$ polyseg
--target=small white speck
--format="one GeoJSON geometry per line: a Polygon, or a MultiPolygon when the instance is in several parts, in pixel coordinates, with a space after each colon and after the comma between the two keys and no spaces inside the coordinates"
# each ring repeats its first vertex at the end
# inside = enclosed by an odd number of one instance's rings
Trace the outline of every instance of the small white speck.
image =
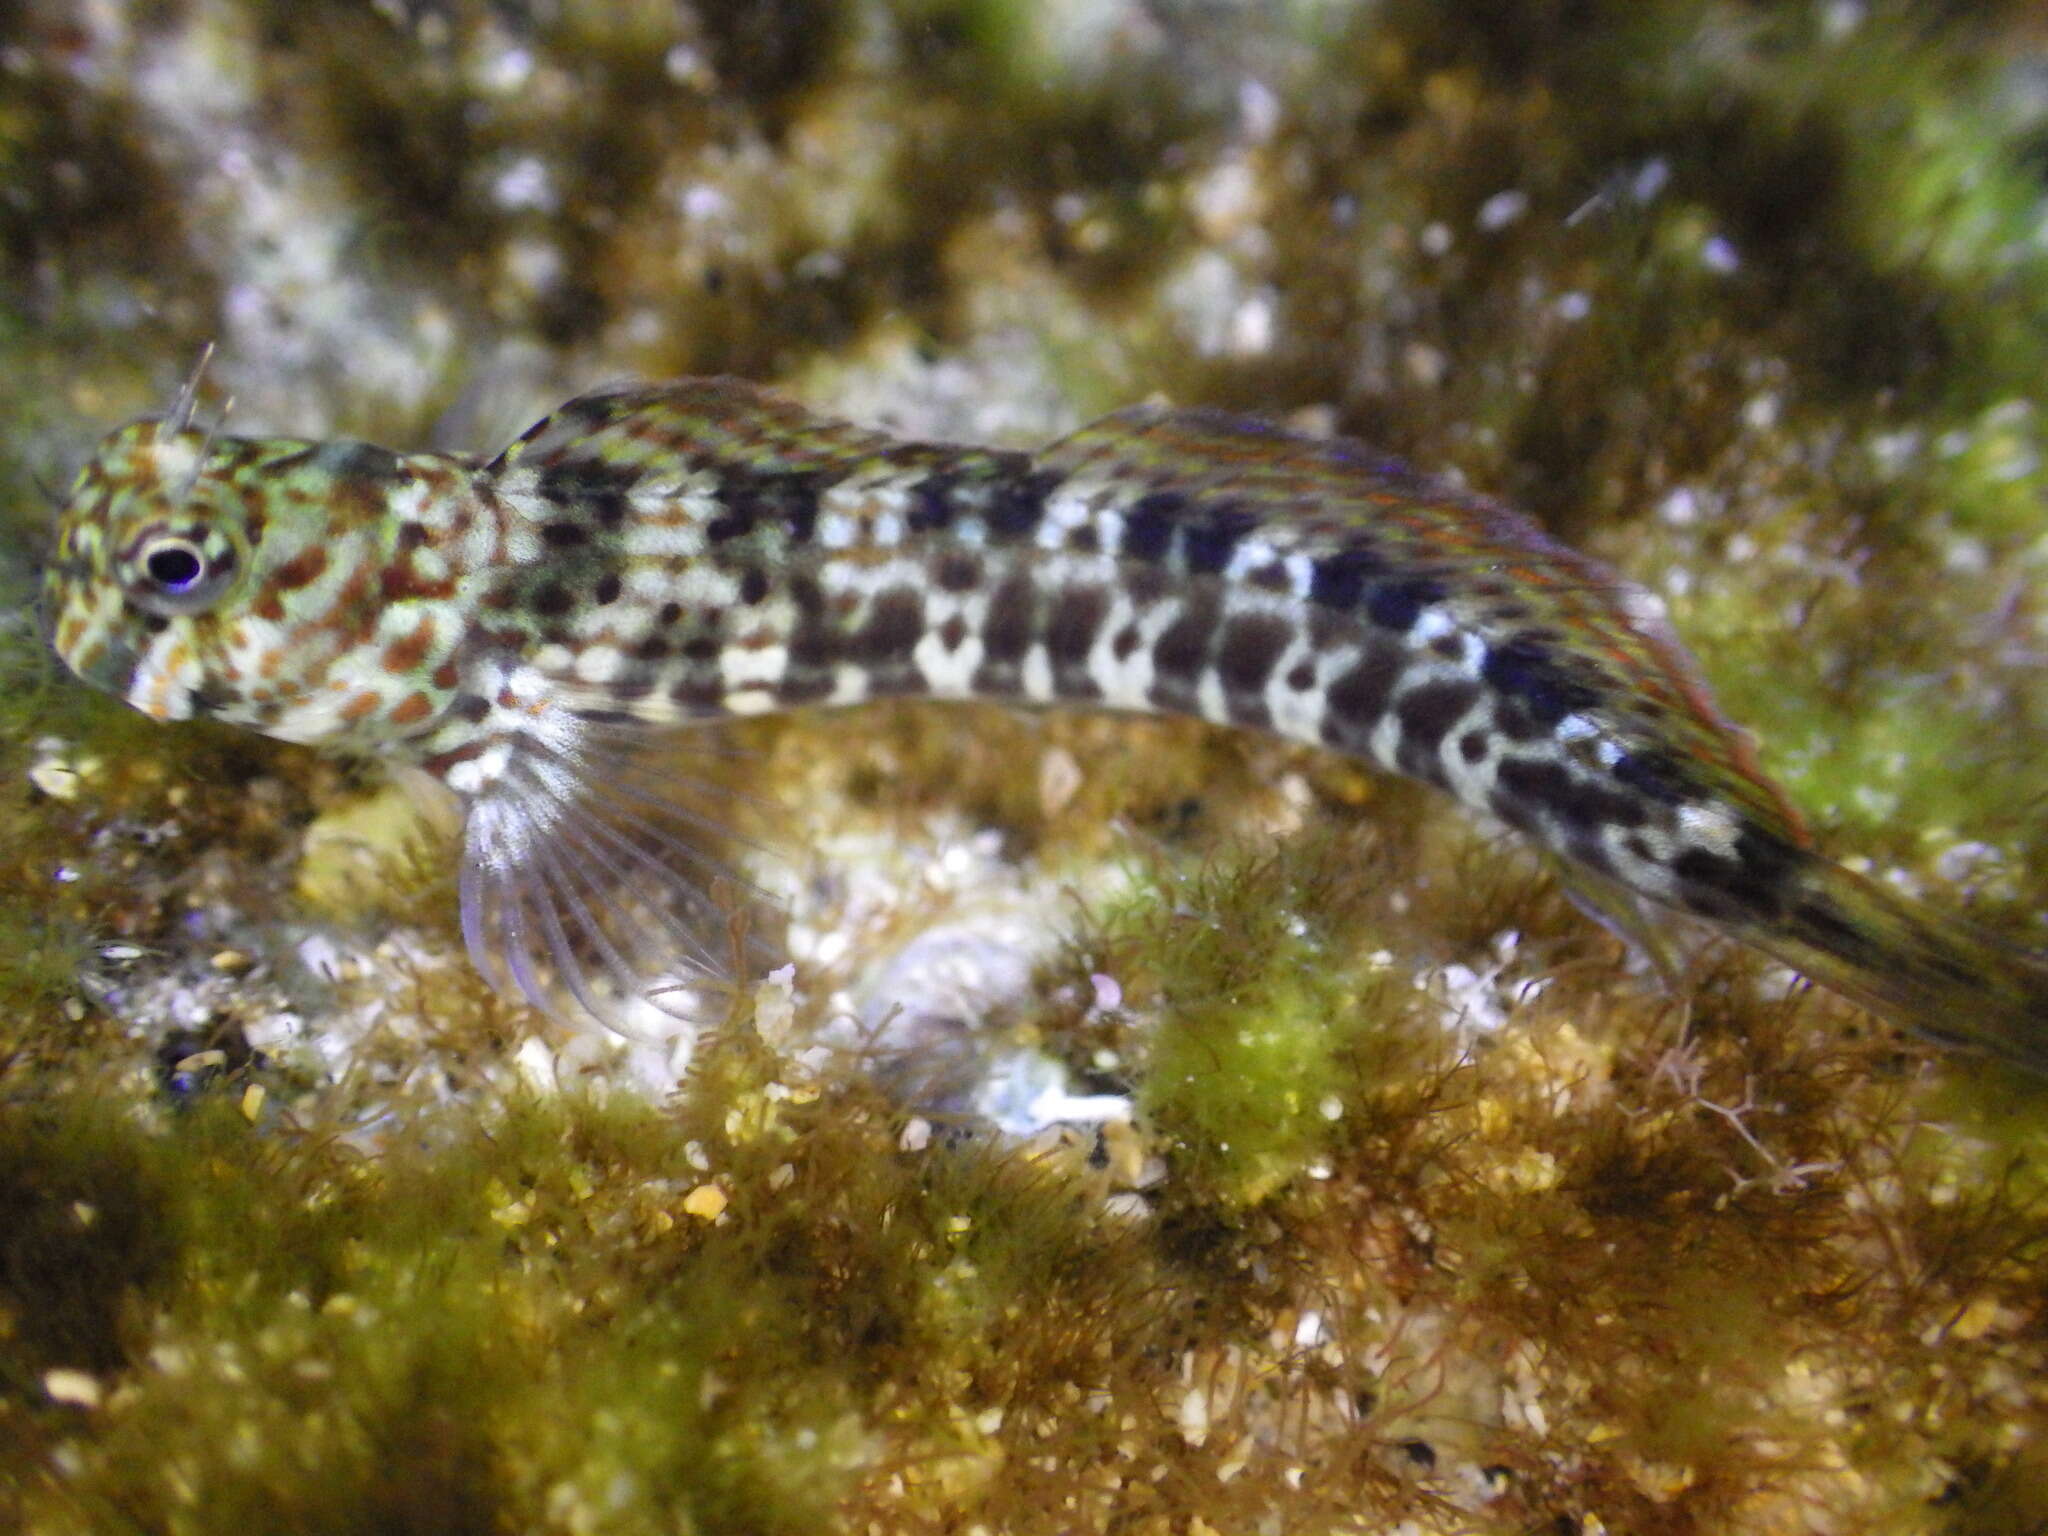
{"type": "Polygon", "coordinates": [[[1591,297],[1583,291],[1573,290],[1560,295],[1554,303],[1554,313],[1562,320],[1573,323],[1585,319],[1593,307],[1591,297]]]}
{"type": "Polygon", "coordinates": [[[534,68],[533,54],[527,49],[515,46],[506,48],[484,62],[479,74],[480,82],[486,90],[502,93],[515,92],[529,80],[534,68]]]}
{"type": "Polygon", "coordinates": [[[1720,275],[1730,275],[1741,268],[1741,257],[1735,246],[1722,236],[1716,235],[1708,238],[1701,247],[1700,256],[1701,264],[1708,270],[1720,275]]]}
{"type": "Polygon", "coordinates": [[[84,1371],[66,1368],[57,1368],[46,1371],[42,1379],[43,1389],[51,1401],[67,1406],[88,1409],[97,1409],[102,1401],[102,1389],[97,1379],[84,1371]]]}
{"type": "Polygon", "coordinates": [[[711,74],[707,61],[698,50],[686,44],[678,44],[668,50],[664,58],[664,71],[670,80],[679,85],[700,86],[710,82],[711,74]]]}
{"type": "Polygon", "coordinates": [[[302,940],[296,948],[297,957],[306,970],[323,981],[334,982],[342,978],[344,970],[343,956],[339,947],[329,936],[314,934],[302,940]]]}
{"type": "Polygon", "coordinates": [[[501,209],[551,211],[558,201],[547,165],[536,156],[525,156],[514,161],[503,169],[492,182],[492,197],[501,209]]]}
{"type": "Polygon", "coordinates": [[[720,188],[708,183],[698,182],[686,188],[679,199],[682,214],[691,221],[707,222],[719,219],[730,211],[730,200],[720,188]]]}
{"type": "Polygon", "coordinates": [[[1232,314],[1230,329],[1230,350],[1233,355],[1240,357],[1257,356],[1270,350],[1276,328],[1275,317],[1276,302],[1270,291],[1263,289],[1247,297],[1232,314]]]}
{"type": "Polygon", "coordinates": [[[1425,226],[1418,237],[1418,247],[1427,256],[1440,257],[1448,253],[1455,241],[1449,225],[1437,220],[1425,226]]]}
{"type": "Polygon", "coordinates": [[[1822,32],[1830,42],[1845,38],[1861,27],[1867,15],[1867,8],[1862,0],[1831,0],[1821,12],[1822,32]]]}
{"type": "Polygon", "coordinates": [[[1275,92],[1261,81],[1248,78],[1240,82],[1238,92],[1238,105],[1240,132],[1245,141],[1256,144],[1269,141],[1279,126],[1281,110],[1280,101],[1275,92]]]}
{"type": "Polygon", "coordinates": [[[1700,513],[1699,495],[1689,486],[1677,486],[1663,498],[1658,507],[1658,518],[1668,526],[1679,527],[1690,526],[1698,520],[1700,513]]]}
{"type": "Polygon", "coordinates": [[[512,241],[505,249],[503,259],[507,275],[522,288],[531,293],[542,292],[552,287],[559,278],[564,266],[563,256],[557,247],[547,241],[536,238],[512,241]]]}
{"type": "Polygon", "coordinates": [[[1521,219],[1529,209],[1529,196],[1521,189],[1509,189],[1495,194],[1483,202],[1477,212],[1475,223],[1481,231],[1491,233],[1507,228],[1521,219]]]}

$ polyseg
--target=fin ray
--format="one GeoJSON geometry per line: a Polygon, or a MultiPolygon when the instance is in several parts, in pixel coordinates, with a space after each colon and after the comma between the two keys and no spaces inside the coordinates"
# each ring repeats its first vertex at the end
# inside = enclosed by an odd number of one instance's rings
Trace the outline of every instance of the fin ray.
{"type": "Polygon", "coordinates": [[[738,955],[721,955],[718,937],[731,930],[731,892],[750,905],[765,900],[758,887],[700,845],[725,824],[663,793],[665,779],[614,737],[586,743],[572,733],[550,732],[550,741],[524,735],[514,744],[496,781],[470,800],[460,888],[464,939],[480,971],[503,993],[526,1000],[560,1023],[596,1022],[629,1038],[657,1038],[654,1015],[686,1023],[702,1018],[702,993],[731,986],[738,955]]]}

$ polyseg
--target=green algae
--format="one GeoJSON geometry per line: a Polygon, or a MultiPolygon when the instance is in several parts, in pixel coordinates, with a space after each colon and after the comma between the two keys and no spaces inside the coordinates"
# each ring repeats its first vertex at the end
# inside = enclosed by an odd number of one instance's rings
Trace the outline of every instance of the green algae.
{"type": "MultiPolygon", "coordinates": [[[[738,999],[659,1108],[565,1046],[540,1097],[515,1062],[541,1026],[495,1002],[460,962],[446,871],[399,860],[341,906],[411,947],[330,988],[282,978],[320,906],[294,893],[312,828],[392,830],[371,781],[226,732],[160,729],[64,681],[20,621],[0,635],[0,1520],[28,1530],[1080,1530],[2013,1530],[2039,1520],[2047,1215],[2039,1092],[1900,1043],[1854,1010],[1710,948],[1670,1000],[1515,850],[1350,767],[1192,727],[905,708],[760,727],[731,771],[822,841],[835,821],[919,840],[939,807],[1072,886],[1018,1028],[1145,1112],[1124,1143],[1015,1147],[913,1116],[847,1063],[796,1069],[738,999]],[[169,1094],[150,1065],[174,998],[204,996],[212,1031],[334,1013],[364,994],[401,1022],[319,1057],[320,1032],[262,1035],[283,1062],[169,1094]],[[257,961],[247,979],[181,986],[225,944],[257,961]]],[[[1824,840],[2034,943],[2048,902],[2041,587],[2041,132],[2023,7],[1552,6],[1043,7],[908,0],[893,6],[565,7],[529,24],[490,7],[163,7],[113,40],[40,28],[0,77],[0,252],[21,308],[5,317],[6,608],[26,616],[46,482],[105,425],[162,401],[204,336],[220,335],[239,408],[309,432],[336,418],[415,439],[496,360],[533,348],[530,408],[622,370],[776,375],[854,414],[1021,442],[1144,393],[1313,417],[1510,496],[1652,587],[1824,840]],[[182,118],[135,66],[193,37],[229,91],[182,118]],[[260,198],[208,191],[181,148],[211,135],[247,151],[260,198]],[[312,173],[263,181],[269,149],[312,173]]]]}

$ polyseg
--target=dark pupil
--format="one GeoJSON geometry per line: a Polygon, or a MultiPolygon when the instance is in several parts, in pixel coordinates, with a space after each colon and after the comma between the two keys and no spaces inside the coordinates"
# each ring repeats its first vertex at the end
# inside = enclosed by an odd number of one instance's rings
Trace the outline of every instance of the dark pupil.
{"type": "Polygon", "coordinates": [[[183,591],[198,580],[203,570],[202,562],[194,551],[181,547],[170,547],[154,551],[146,558],[146,569],[151,580],[161,587],[175,591],[183,591]]]}

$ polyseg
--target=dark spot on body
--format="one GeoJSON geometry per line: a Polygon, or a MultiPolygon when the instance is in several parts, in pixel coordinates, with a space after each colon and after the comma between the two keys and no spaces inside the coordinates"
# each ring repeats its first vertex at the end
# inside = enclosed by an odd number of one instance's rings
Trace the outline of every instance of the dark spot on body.
{"type": "Polygon", "coordinates": [[[937,531],[950,526],[956,514],[957,482],[953,476],[940,471],[927,476],[911,488],[906,523],[910,531],[917,533],[937,531]]]}
{"type": "Polygon", "coordinates": [[[536,588],[530,597],[529,606],[533,613],[544,618],[559,618],[568,614],[574,606],[574,597],[567,587],[560,582],[548,581],[536,588]]]}
{"type": "Polygon", "coordinates": [[[766,573],[757,567],[749,567],[740,575],[738,596],[741,602],[748,605],[758,604],[767,596],[770,584],[766,573]]]}
{"type": "Polygon", "coordinates": [[[1120,553],[1123,557],[1144,562],[1157,562],[1164,559],[1170,547],[1175,526],[1186,510],[1186,497],[1174,492],[1155,492],[1142,497],[1124,511],[1120,553]]]}
{"type": "Polygon", "coordinates": [[[434,640],[434,625],[430,617],[423,616],[410,634],[393,640],[386,647],[380,658],[381,664],[387,672],[397,675],[411,673],[423,664],[434,640]]]}
{"type": "Polygon", "coordinates": [[[1606,826],[1638,828],[1648,819],[1645,809],[1635,797],[1618,794],[1552,760],[1511,756],[1504,758],[1497,768],[1497,792],[1550,813],[1567,827],[1582,830],[1606,826]]]}
{"type": "Polygon", "coordinates": [[[831,673],[818,668],[800,667],[793,663],[776,686],[777,697],[783,704],[798,705],[815,702],[829,695],[834,687],[831,673]]]}
{"type": "Polygon", "coordinates": [[[1679,762],[1654,748],[1626,753],[1609,770],[1617,781],[1664,804],[1673,805],[1683,804],[1690,797],[1679,762]]]}
{"type": "Polygon", "coordinates": [[[967,551],[948,551],[940,556],[936,562],[934,574],[939,588],[951,592],[964,592],[976,589],[981,585],[984,577],[984,564],[979,556],[967,551]]]}
{"type": "Polygon", "coordinates": [[[1286,680],[1287,686],[1298,692],[1306,692],[1314,687],[1318,671],[1312,659],[1304,659],[1293,666],[1287,675],[1286,680]]]}
{"type": "Polygon", "coordinates": [[[1192,574],[1219,574],[1227,568],[1243,539],[1259,525],[1257,515],[1241,505],[1224,503],[1204,509],[1203,514],[1186,524],[1183,536],[1184,558],[1192,574]]]}
{"type": "Polygon", "coordinates": [[[1412,745],[1418,755],[1434,759],[1439,755],[1443,740],[1468,711],[1478,694],[1477,685],[1465,680],[1443,680],[1423,684],[1402,695],[1395,708],[1401,726],[1404,751],[1412,745]]]}
{"type": "Polygon", "coordinates": [[[270,592],[287,592],[301,589],[313,583],[325,572],[328,566],[328,554],[325,545],[315,544],[281,565],[272,573],[266,585],[270,592]]]}
{"type": "Polygon", "coordinates": [[[1044,520],[1046,499],[1059,482],[1059,476],[1044,472],[1006,473],[993,484],[985,514],[991,536],[999,540],[1018,540],[1030,537],[1044,520]]]}
{"type": "MultiPolygon", "coordinates": [[[[807,544],[814,536],[822,478],[814,472],[787,470],[759,470],[732,463],[721,465],[718,497],[723,509],[719,519],[730,519],[732,527],[722,536],[730,539],[763,523],[782,528],[794,544],[807,544]]],[[[713,536],[707,526],[707,537],[713,536]]]]}
{"type": "Polygon", "coordinates": [[[680,654],[685,660],[701,663],[717,661],[723,650],[723,645],[715,635],[697,635],[685,642],[680,649],[680,654]]]}
{"type": "Polygon", "coordinates": [[[704,715],[724,712],[726,695],[722,679],[714,672],[691,672],[670,687],[669,696],[671,701],[691,714],[704,715]]]}
{"type": "Polygon", "coordinates": [[[1376,624],[1399,633],[1404,633],[1413,628],[1423,609],[1442,599],[1444,592],[1440,585],[1427,579],[1378,583],[1369,589],[1365,601],[1366,615],[1376,624]]]}
{"type": "Polygon", "coordinates": [[[887,666],[905,661],[924,632],[924,601],[922,595],[907,588],[898,587],[878,594],[870,603],[865,622],[852,636],[848,648],[850,658],[871,667],[887,666]]]}
{"type": "Polygon", "coordinates": [[[1374,727],[1383,716],[1402,670],[1397,652],[1390,646],[1377,646],[1362,656],[1352,668],[1331,682],[1326,697],[1327,714],[1323,735],[1331,745],[1362,752],[1374,727]]]}
{"type": "Polygon", "coordinates": [[[1806,856],[1796,846],[1752,826],[1737,833],[1733,858],[1699,846],[1685,848],[1672,859],[1670,867],[1684,885],[1684,904],[1693,909],[1726,919],[1731,905],[1735,914],[1752,919],[1777,920],[1784,911],[1800,863],[1806,856]]]}
{"type": "Polygon", "coordinates": [[[792,602],[798,613],[806,618],[817,618],[822,616],[826,606],[823,590],[815,576],[806,572],[799,571],[791,574],[787,580],[787,590],[792,602]]]}
{"type": "Polygon", "coordinates": [[[583,457],[545,465],[536,475],[538,495],[559,507],[574,508],[580,519],[591,521],[604,528],[615,528],[624,522],[630,509],[629,494],[643,474],[638,465],[608,463],[583,457]]]}
{"type": "Polygon", "coordinates": [[[1000,583],[992,595],[983,629],[984,651],[989,662],[999,664],[1020,662],[1030,644],[1035,626],[1037,590],[1031,577],[1015,572],[1000,583]]]}
{"type": "Polygon", "coordinates": [[[1343,612],[1355,609],[1363,597],[1367,584],[1385,573],[1384,562],[1372,548],[1362,546],[1342,550],[1315,560],[1312,566],[1310,589],[1310,602],[1343,612]]]}
{"type": "Polygon", "coordinates": [[[1231,693],[1262,694],[1281,656],[1292,642],[1295,631],[1292,622],[1273,614],[1249,613],[1233,618],[1224,628],[1217,652],[1217,665],[1223,684],[1231,693]]]}
{"type": "Polygon", "coordinates": [[[622,578],[618,572],[612,571],[601,576],[594,586],[592,596],[593,602],[600,606],[607,605],[617,600],[622,591],[622,578]]]}
{"type": "Polygon", "coordinates": [[[1134,606],[1141,609],[1155,604],[1172,593],[1175,584],[1173,578],[1164,570],[1156,566],[1125,566],[1121,573],[1125,591],[1134,606]]]}
{"type": "Polygon", "coordinates": [[[673,601],[664,604],[658,612],[656,621],[663,626],[672,626],[682,617],[684,611],[682,605],[673,601]]]}
{"type": "Polygon", "coordinates": [[[1247,573],[1245,580],[1248,586],[1257,590],[1291,594],[1293,587],[1292,578],[1285,563],[1280,561],[1273,561],[1247,573]]]}
{"type": "Polygon", "coordinates": [[[841,650],[839,639],[823,621],[812,619],[799,623],[792,632],[788,644],[789,665],[792,672],[801,669],[825,669],[838,660],[841,650]]]}
{"type": "Polygon", "coordinates": [[[1459,742],[1459,750],[1461,755],[1468,764],[1476,764],[1486,757],[1489,746],[1489,738],[1483,731],[1469,730],[1462,735],[1459,742]]]}
{"type": "Polygon", "coordinates": [[[727,508],[704,524],[707,543],[718,544],[746,535],[751,532],[754,526],[753,520],[748,510],[727,508]]]}
{"type": "Polygon", "coordinates": [[[1102,586],[1078,585],[1061,589],[1053,600],[1046,636],[1049,655],[1057,672],[1084,665],[1091,652],[1110,605],[1110,595],[1102,586]]]}
{"type": "Polygon", "coordinates": [[[1480,671],[1487,685],[1521,700],[1534,724],[1548,730],[1572,712],[1598,704],[1600,693],[1577,678],[1549,646],[1526,635],[1518,635],[1490,649],[1480,671]]]}
{"type": "Polygon", "coordinates": [[[603,685],[604,692],[612,698],[621,702],[632,702],[645,698],[655,692],[659,679],[659,675],[655,670],[643,668],[614,678],[603,685]]]}
{"type": "Polygon", "coordinates": [[[589,530],[583,523],[572,521],[556,521],[542,525],[540,532],[543,541],[550,549],[563,549],[579,547],[589,542],[589,530]]]}
{"type": "Polygon", "coordinates": [[[1198,590],[1187,598],[1179,614],[1158,638],[1153,650],[1154,675],[1149,696],[1157,708],[1198,712],[1200,676],[1208,663],[1210,647],[1220,621],[1220,606],[1214,594],[1198,590]]]}

